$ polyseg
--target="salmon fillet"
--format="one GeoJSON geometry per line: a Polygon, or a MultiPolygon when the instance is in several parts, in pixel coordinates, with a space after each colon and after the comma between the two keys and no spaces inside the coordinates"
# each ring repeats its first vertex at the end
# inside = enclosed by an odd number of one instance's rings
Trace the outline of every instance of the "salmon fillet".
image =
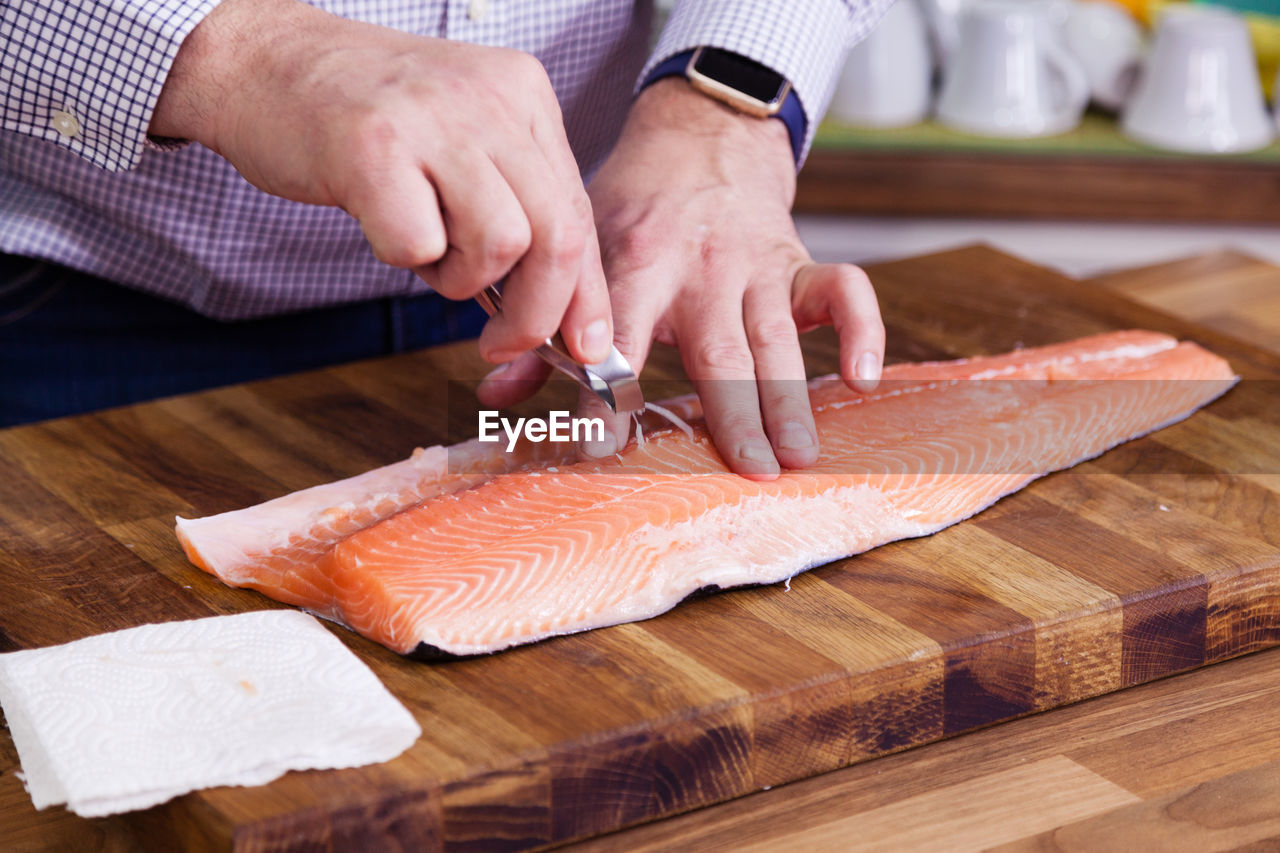
{"type": "Polygon", "coordinates": [[[178,519],[177,534],[191,561],[233,586],[248,587],[335,620],[400,653],[463,655],[490,652],[551,636],[656,616],[700,589],[770,583],[897,539],[925,535],[969,517],[1034,479],[1186,417],[1237,381],[1227,362],[1196,345],[1151,332],[1127,330],[998,356],[888,366],[876,391],[857,393],[829,376],[810,383],[821,448],[817,464],[768,482],[748,481],[729,472],[711,443],[694,397],[671,401],[693,429],[650,428],[644,443],[633,441],[615,458],[577,462],[569,444],[523,443],[510,453],[474,442],[417,451],[412,458],[358,476],[206,519],[178,519]]]}

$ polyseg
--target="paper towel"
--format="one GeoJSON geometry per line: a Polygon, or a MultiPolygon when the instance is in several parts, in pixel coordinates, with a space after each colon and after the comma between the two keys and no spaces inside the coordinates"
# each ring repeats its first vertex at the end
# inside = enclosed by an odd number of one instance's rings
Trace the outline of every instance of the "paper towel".
{"type": "Polygon", "coordinates": [[[0,700],[21,761],[24,782],[37,809],[64,803],[80,816],[93,817],[148,807],[195,789],[221,785],[261,785],[294,769],[346,768],[389,760],[407,749],[422,733],[414,719],[364,664],[314,618],[299,611],[271,610],[196,620],[149,625],[88,638],[64,645],[0,655],[0,700]]]}

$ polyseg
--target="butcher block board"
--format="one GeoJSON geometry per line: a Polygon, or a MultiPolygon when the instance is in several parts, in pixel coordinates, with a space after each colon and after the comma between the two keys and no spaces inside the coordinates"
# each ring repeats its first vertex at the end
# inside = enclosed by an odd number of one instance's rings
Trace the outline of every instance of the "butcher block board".
{"type": "MultiPolygon", "coordinates": [[[[1115,328],[1144,327],[1196,340],[1230,360],[1243,382],[1189,420],[1040,481],[969,520],[928,538],[897,543],[809,572],[789,584],[709,595],[649,621],[564,637],[484,658],[429,664],[408,661],[337,626],[333,629],[416,715],[425,734],[405,755],[384,765],[352,770],[292,773],[264,787],[200,791],[147,811],[82,823],[103,838],[130,832],[140,845],[164,849],[520,849],[589,837],[1280,643],[1280,357],[981,247],[871,267],[887,322],[891,360],[952,357],[1047,343],[1115,328]]],[[[0,432],[0,651],[31,648],[140,624],[279,606],[257,593],[228,588],[187,564],[172,534],[172,519],[234,509],[402,458],[416,445],[457,438],[475,423],[469,388],[484,370],[464,344],[0,432]]],[[[0,826],[33,824],[8,735],[0,737],[0,826]]],[[[812,372],[830,371],[836,354],[830,334],[805,340],[812,372]]],[[[651,379],[676,375],[672,353],[660,351],[651,379]]],[[[566,389],[538,398],[543,407],[566,389]]]]}

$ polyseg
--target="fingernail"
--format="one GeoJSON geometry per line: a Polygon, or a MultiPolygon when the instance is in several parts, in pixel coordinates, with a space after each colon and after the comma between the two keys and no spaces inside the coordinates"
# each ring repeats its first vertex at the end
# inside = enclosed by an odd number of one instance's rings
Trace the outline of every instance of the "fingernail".
{"type": "Polygon", "coordinates": [[[600,441],[582,442],[580,446],[583,454],[592,458],[603,458],[615,454],[617,450],[617,441],[613,433],[606,429],[600,441]]]}
{"type": "Polygon", "coordinates": [[[778,448],[783,449],[797,450],[811,448],[814,444],[813,436],[801,423],[794,421],[789,421],[782,426],[778,435],[778,448]]]}
{"type": "Polygon", "coordinates": [[[482,381],[487,382],[497,378],[511,367],[512,362],[508,361],[499,365],[495,368],[487,373],[482,381]]]}
{"type": "Polygon", "coordinates": [[[760,441],[753,440],[745,443],[739,447],[738,454],[743,461],[762,462],[776,464],[776,460],[772,451],[768,444],[760,441]]]}
{"type": "Polygon", "coordinates": [[[880,379],[880,362],[876,354],[872,352],[865,352],[859,358],[856,365],[856,371],[857,379],[864,383],[874,385],[880,379]]]}
{"type": "Polygon", "coordinates": [[[612,342],[608,324],[606,320],[600,319],[589,324],[581,335],[581,347],[590,362],[599,362],[608,357],[610,347],[612,342]]]}

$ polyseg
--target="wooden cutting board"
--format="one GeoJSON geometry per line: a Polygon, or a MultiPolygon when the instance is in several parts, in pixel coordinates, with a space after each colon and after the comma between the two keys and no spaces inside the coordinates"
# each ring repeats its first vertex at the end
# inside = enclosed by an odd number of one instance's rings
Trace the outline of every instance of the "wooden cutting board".
{"type": "MultiPolygon", "coordinates": [[[[895,361],[996,352],[1117,328],[1144,327],[1193,338],[1229,359],[1245,380],[1226,396],[1187,421],[1036,483],[972,519],[926,539],[897,543],[808,573],[789,584],[708,596],[650,621],[556,639],[483,659],[433,665],[409,662],[342,629],[334,628],[418,717],[426,734],[407,754],[387,764],[357,770],[292,773],[263,788],[202,791],[144,812],[88,823],[103,834],[128,829],[150,847],[205,849],[517,849],[594,835],[1280,643],[1280,358],[986,249],[974,248],[874,267],[895,361]]],[[[188,565],[172,536],[172,517],[222,512],[402,458],[417,444],[463,438],[476,424],[468,386],[484,369],[462,345],[0,432],[0,651],[32,648],[143,623],[277,606],[257,593],[230,589],[188,565]]],[[[0,829],[30,813],[7,735],[0,737],[0,829]]],[[[829,334],[806,341],[813,372],[831,370],[835,354],[829,334]]],[[[652,375],[675,375],[669,351],[652,375]]]]}

